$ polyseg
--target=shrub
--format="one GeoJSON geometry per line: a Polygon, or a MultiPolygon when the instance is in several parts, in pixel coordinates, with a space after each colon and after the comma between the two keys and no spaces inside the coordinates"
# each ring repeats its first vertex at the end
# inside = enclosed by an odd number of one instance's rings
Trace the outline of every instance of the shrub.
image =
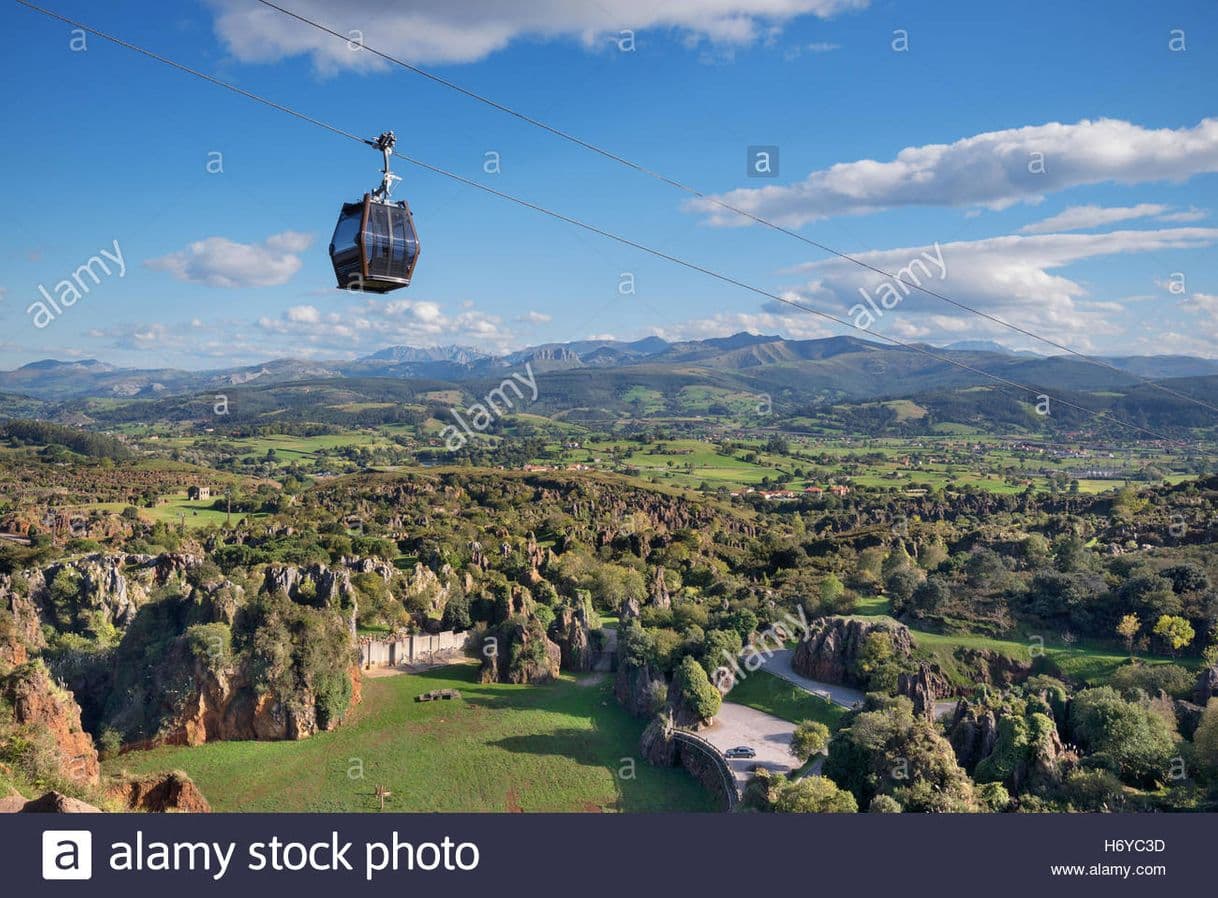
{"type": "Polygon", "coordinates": [[[1111,685],[1130,699],[1138,689],[1153,697],[1161,691],[1174,698],[1185,698],[1191,693],[1195,678],[1193,674],[1185,668],[1172,664],[1148,665],[1136,663],[1122,666],[1113,675],[1111,685]]]}

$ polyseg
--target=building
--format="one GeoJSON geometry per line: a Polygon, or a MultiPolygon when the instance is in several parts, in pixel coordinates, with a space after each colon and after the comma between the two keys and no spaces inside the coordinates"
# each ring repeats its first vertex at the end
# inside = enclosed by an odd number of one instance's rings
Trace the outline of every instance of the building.
{"type": "Polygon", "coordinates": [[[193,485],[188,488],[187,492],[188,500],[193,501],[199,501],[206,500],[211,498],[211,491],[210,487],[193,485]]]}

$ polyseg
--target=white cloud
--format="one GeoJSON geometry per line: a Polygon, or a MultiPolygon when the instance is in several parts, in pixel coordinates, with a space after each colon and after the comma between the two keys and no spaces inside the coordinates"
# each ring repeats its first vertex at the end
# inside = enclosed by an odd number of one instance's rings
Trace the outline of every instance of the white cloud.
{"type": "Polygon", "coordinates": [[[436,302],[405,299],[380,299],[370,298],[349,310],[324,312],[311,305],[294,306],[275,316],[262,316],[256,323],[256,328],[269,338],[284,338],[284,347],[295,353],[298,348],[310,348],[313,356],[323,351],[338,355],[375,350],[391,344],[426,346],[447,343],[472,344],[481,348],[499,351],[506,350],[512,342],[512,335],[503,328],[500,317],[469,308],[450,316],[436,302]]]}
{"type": "Polygon", "coordinates": [[[1192,128],[1150,130],[1122,120],[1084,120],[1074,124],[1054,123],[983,133],[950,143],[903,148],[892,161],[859,160],[816,171],[797,184],[733,190],[715,197],[688,201],[685,208],[705,214],[713,225],[749,225],[748,220],[715,204],[714,199],[788,227],[837,215],[867,213],[902,206],[982,206],[999,210],[1021,201],[1034,202],[1049,193],[1079,185],[1113,181],[1128,184],[1169,180],[1181,181],[1200,173],[1218,171],[1218,118],[1209,118],[1192,128]],[[1035,162],[1043,157],[1043,171],[1035,162]]]}
{"type": "Polygon", "coordinates": [[[1021,234],[1038,234],[1085,229],[1153,216],[1160,216],[1160,220],[1169,207],[1161,204],[1144,203],[1129,207],[1103,207],[1095,205],[1072,206],[1053,216],[1028,225],[1020,229],[1021,234]]]}
{"type": "Polygon", "coordinates": [[[1187,210],[1183,210],[1158,216],[1158,221],[1173,223],[1189,223],[1207,218],[1209,214],[1208,210],[1200,209],[1195,207],[1191,207],[1187,210]]]}
{"type": "Polygon", "coordinates": [[[311,305],[300,305],[289,308],[285,314],[288,321],[295,323],[316,323],[320,322],[321,318],[319,310],[315,307],[311,305]]]}
{"type": "Polygon", "coordinates": [[[535,325],[547,323],[553,319],[551,315],[533,310],[531,310],[523,315],[519,316],[516,320],[520,322],[535,325]]]}
{"type": "Polygon", "coordinates": [[[1180,303],[1181,307],[1189,311],[1208,316],[1218,323],[1218,295],[1201,293],[1193,293],[1189,298],[1180,303]]]}
{"type": "MultiPolygon", "coordinates": [[[[915,258],[940,252],[948,275],[942,280],[935,264],[928,264],[929,277],[919,274],[924,286],[1064,344],[1088,349],[1095,337],[1119,334],[1125,330],[1111,302],[1091,299],[1087,286],[1060,274],[1056,270],[1087,259],[1119,254],[1205,247],[1218,243],[1218,229],[1181,228],[1157,230],[1126,230],[1100,234],[1062,234],[1001,237],[943,244],[939,247],[911,247],[856,253],[854,257],[890,273],[906,267],[915,258]]],[[[1011,337],[1010,330],[963,311],[958,311],[938,300],[914,290],[880,318],[873,330],[895,336],[925,337],[964,334],[1011,337]]],[[[873,297],[885,277],[837,258],[805,264],[798,269],[812,278],[798,293],[804,303],[855,321],[850,311],[861,303],[860,287],[873,297]]],[[[764,311],[787,316],[806,314],[770,301],[764,311]]]]}
{"type": "Polygon", "coordinates": [[[311,235],[290,231],[272,235],[261,243],[249,244],[238,243],[225,237],[211,237],[192,243],[183,250],[144,262],[148,268],[169,272],[179,280],[221,288],[239,288],[277,286],[288,282],[297,272],[302,264],[298,254],[308,248],[313,239],[311,235]]]}
{"type": "MultiPolygon", "coordinates": [[[[706,40],[720,45],[742,45],[768,38],[778,26],[804,14],[824,18],[867,7],[868,0],[642,0],[616,0],[612,3],[536,0],[526,3],[507,3],[502,0],[417,0],[405,5],[373,0],[351,0],[338,6],[327,0],[296,0],[290,6],[295,12],[345,34],[358,29],[367,45],[415,63],[461,63],[477,61],[517,40],[574,38],[591,47],[619,37],[622,30],[678,29],[692,46],[706,40]]],[[[208,0],[216,12],[215,31],[233,55],[243,62],[273,62],[288,56],[308,54],[319,71],[329,73],[345,69],[381,69],[387,64],[372,53],[352,49],[343,41],[267,7],[242,0],[208,0]]]]}

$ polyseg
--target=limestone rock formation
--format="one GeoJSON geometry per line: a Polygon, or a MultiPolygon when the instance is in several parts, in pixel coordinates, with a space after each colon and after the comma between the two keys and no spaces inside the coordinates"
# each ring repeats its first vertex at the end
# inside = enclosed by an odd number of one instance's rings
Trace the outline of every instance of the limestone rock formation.
{"type": "Polygon", "coordinates": [[[991,707],[971,703],[962,699],[958,704],[948,728],[950,743],[960,766],[982,781],[1001,781],[1016,793],[1027,791],[1040,792],[1057,788],[1066,772],[1078,759],[1065,747],[1052,719],[1044,713],[1024,713],[1022,704],[991,707]]]}
{"type": "Polygon", "coordinates": [[[948,728],[948,738],[960,766],[971,772],[979,762],[992,753],[997,742],[997,719],[992,710],[974,707],[968,702],[962,699],[958,703],[948,728]]]}
{"type": "Polygon", "coordinates": [[[649,594],[650,602],[653,606],[663,609],[671,608],[671,596],[667,584],[663,566],[656,566],[649,587],[649,594]]]}
{"type": "Polygon", "coordinates": [[[44,644],[40,627],[44,622],[63,632],[83,632],[103,626],[112,626],[121,630],[131,623],[138,608],[147,601],[152,590],[182,579],[187,571],[202,561],[196,556],[173,553],[150,555],[123,553],[97,553],[76,559],[0,577],[0,610],[12,615],[24,643],[30,648],[41,648],[44,644]]]}
{"type": "Polygon", "coordinates": [[[586,608],[581,603],[575,607],[565,606],[560,609],[550,628],[550,637],[559,646],[561,653],[561,665],[563,669],[575,672],[586,672],[593,668],[595,653],[591,645],[591,634],[586,608]]]}
{"type": "Polygon", "coordinates": [[[127,745],[198,744],[220,740],[296,740],[336,727],[357,694],[360,672],[346,618],[339,609],[294,603],[276,591],[252,604],[239,605],[240,589],[225,581],[195,589],[189,596],[170,597],[143,608],[116,651],[116,659],[108,678],[94,683],[84,678],[76,692],[81,695],[98,692],[90,717],[94,730],[114,729],[127,745]],[[251,648],[236,651],[240,634],[259,634],[251,648]]]}
{"type": "Polygon", "coordinates": [[[921,661],[914,673],[901,672],[898,676],[896,694],[906,696],[913,701],[914,713],[929,719],[934,719],[935,704],[938,699],[951,694],[951,686],[946,677],[930,664],[921,661]]]}
{"type": "Polygon", "coordinates": [[[269,565],[266,569],[262,591],[269,593],[283,592],[296,602],[317,607],[349,607],[355,603],[355,593],[351,583],[351,571],[339,568],[333,569],[323,564],[314,564],[306,567],[291,565],[269,565]]]}
{"type": "Polygon", "coordinates": [[[903,661],[911,657],[913,644],[908,628],[903,625],[882,621],[868,621],[835,617],[826,617],[812,622],[807,638],[801,640],[793,655],[792,666],[797,673],[818,681],[864,689],[866,684],[858,672],[858,662],[867,637],[880,631],[889,635],[896,659],[903,661]]]}
{"type": "Polygon", "coordinates": [[[616,701],[634,717],[644,718],[654,715],[665,700],[667,685],[663,675],[647,664],[640,664],[625,658],[619,665],[615,674],[614,689],[616,701]]]}
{"type": "Polygon", "coordinates": [[[521,684],[535,684],[549,682],[559,677],[562,655],[560,647],[549,639],[540,620],[533,616],[514,615],[486,634],[483,644],[494,647],[492,652],[482,651],[482,664],[479,676],[482,683],[495,682],[521,684]],[[494,639],[493,643],[485,643],[486,639],[494,639]]]}

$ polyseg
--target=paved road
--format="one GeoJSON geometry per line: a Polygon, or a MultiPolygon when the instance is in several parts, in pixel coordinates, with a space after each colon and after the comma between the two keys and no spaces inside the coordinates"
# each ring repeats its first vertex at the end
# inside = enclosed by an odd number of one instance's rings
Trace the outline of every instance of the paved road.
{"type": "Polygon", "coordinates": [[[763,664],[764,670],[789,682],[808,692],[830,701],[843,707],[850,708],[863,701],[864,693],[860,690],[844,686],[820,682],[803,676],[795,672],[792,667],[793,651],[788,649],[777,650],[763,664]]]}
{"type": "Polygon", "coordinates": [[[752,774],[750,767],[759,764],[784,774],[801,765],[790,751],[795,725],[788,721],[739,704],[724,702],[712,726],[696,733],[722,751],[739,746],[749,746],[757,752],[757,757],[752,759],[729,759],[727,763],[735,775],[742,788],[752,774]]]}

